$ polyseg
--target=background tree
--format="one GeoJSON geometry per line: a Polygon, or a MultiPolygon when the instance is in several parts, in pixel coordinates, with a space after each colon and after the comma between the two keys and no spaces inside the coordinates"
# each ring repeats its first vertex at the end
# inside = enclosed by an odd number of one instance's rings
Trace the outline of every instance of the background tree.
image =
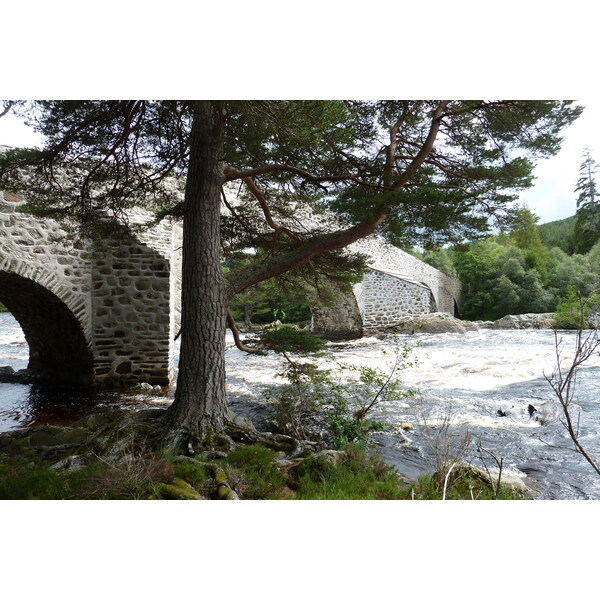
{"type": "Polygon", "coordinates": [[[530,157],[555,155],[560,146],[560,131],[583,110],[566,101],[431,101],[342,101],[160,102],[138,101],[41,101],[20,108],[47,140],[43,150],[9,151],[0,158],[0,186],[28,193],[31,208],[39,213],[75,217],[91,232],[99,212],[121,218],[131,206],[140,205],[183,218],[182,343],[176,398],[167,412],[165,435],[169,446],[194,445],[223,430],[226,418],[224,352],[224,333],[227,307],[236,294],[265,280],[296,270],[306,280],[317,284],[324,272],[347,281],[356,276],[365,263],[341,251],[353,242],[376,231],[396,242],[416,241],[428,244],[462,240],[487,228],[487,218],[515,199],[515,192],[531,185],[533,163],[514,151],[525,150],[530,157]],[[220,264],[223,255],[242,246],[263,250],[265,259],[223,273],[220,264]],[[222,187],[234,181],[244,186],[248,201],[235,207],[222,197],[222,187]],[[326,209],[336,211],[337,221],[305,218],[326,209]],[[221,201],[229,215],[221,218],[221,201]]]}
{"type": "Polygon", "coordinates": [[[538,229],[537,224],[539,217],[532,212],[527,206],[517,205],[511,208],[505,221],[508,231],[508,236],[509,242],[522,250],[528,266],[537,270],[543,281],[547,281],[547,260],[548,262],[547,252],[538,229]]]}
{"type": "Polygon", "coordinates": [[[580,176],[575,189],[579,194],[577,201],[577,210],[574,229],[575,251],[581,254],[587,253],[600,238],[600,215],[598,211],[598,193],[595,178],[598,168],[596,161],[592,157],[589,149],[584,149],[584,159],[580,166],[579,172],[580,176]]]}
{"type": "Polygon", "coordinates": [[[496,259],[496,277],[492,280],[493,290],[495,300],[492,310],[491,318],[496,319],[508,314],[518,314],[552,311],[554,298],[553,294],[543,288],[541,276],[536,268],[529,268],[525,253],[518,248],[510,247],[496,259]]]}
{"type": "Polygon", "coordinates": [[[497,276],[497,267],[496,260],[506,249],[505,245],[500,244],[495,236],[491,236],[487,239],[458,247],[455,253],[454,265],[459,275],[465,298],[464,309],[464,317],[468,319],[490,319],[495,318],[494,307],[496,303],[496,298],[494,292],[494,283],[497,276]]]}
{"type": "Polygon", "coordinates": [[[457,279],[458,275],[453,263],[453,257],[451,251],[445,248],[436,248],[425,252],[422,257],[425,262],[449,276],[457,279]]]}

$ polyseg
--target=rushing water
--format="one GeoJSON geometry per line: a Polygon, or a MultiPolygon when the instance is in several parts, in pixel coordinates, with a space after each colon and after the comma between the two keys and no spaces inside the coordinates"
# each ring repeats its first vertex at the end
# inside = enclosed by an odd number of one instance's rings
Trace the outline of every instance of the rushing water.
{"type": "MultiPolygon", "coordinates": [[[[375,436],[378,451],[403,474],[414,477],[435,467],[430,433],[438,431],[440,424],[449,419],[451,436],[459,441],[468,435],[472,440],[465,458],[482,467],[477,445],[481,445],[488,466],[495,466],[486,450],[502,458],[504,470],[520,476],[540,499],[600,499],[600,479],[582,457],[572,450],[573,446],[559,418],[558,405],[543,374],[551,373],[556,361],[553,331],[535,330],[483,330],[465,334],[425,334],[381,338],[368,337],[352,342],[330,345],[333,368],[336,360],[347,364],[375,366],[386,370],[395,353],[394,346],[407,342],[412,348],[411,359],[418,363],[400,373],[403,383],[421,393],[403,402],[386,402],[375,416],[389,424],[388,430],[375,436]],[[530,403],[545,417],[544,424],[529,415],[530,403]]],[[[83,394],[79,391],[50,390],[31,385],[0,383],[0,431],[46,422],[67,423],[102,406],[116,405],[130,407],[168,404],[172,399],[172,391],[153,395],[83,394]]],[[[259,425],[269,410],[264,389],[284,383],[278,375],[283,364],[277,356],[249,356],[238,351],[229,341],[226,354],[228,399],[232,409],[251,418],[259,425]]],[[[600,358],[596,356],[580,369],[577,379],[576,402],[581,411],[580,422],[581,440],[591,454],[600,457],[600,437],[597,432],[600,421],[600,358]]],[[[0,366],[9,365],[16,369],[27,367],[28,349],[19,326],[9,313],[0,313],[0,366]]],[[[566,361],[573,355],[574,332],[561,332],[564,346],[563,355],[566,361]]]]}

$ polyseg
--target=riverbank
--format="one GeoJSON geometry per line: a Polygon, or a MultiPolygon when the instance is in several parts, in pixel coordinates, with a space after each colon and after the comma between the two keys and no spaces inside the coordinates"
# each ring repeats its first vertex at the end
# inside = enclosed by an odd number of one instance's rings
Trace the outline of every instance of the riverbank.
{"type": "MultiPolygon", "coordinates": [[[[457,442],[470,435],[472,442],[466,461],[483,468],[476,446],[477,442],[503,460],[504,472],[518,477],[533,491],[535,499],[600,499],[599,479],[570,447],[569,441],[555,411],[556,405],[542,373],[551,371],[556,358],[553,331],[536,329],[500,330],[482,328],[464,334],[415,332],[411,335],[382,334],[351,341],[331,343],[319,363],[343,382],[356,383],[355,370],[340,366],[387,369],[397,350],[405,344],[411,345],[414,365],[400,374],[402,387],[417,390],[414,396],[403,401],[387,401],[379,405],[372,415],[386,427],[370,435],[371,448],[399,473],[413,481],[436,469],[436,454],[432,447],[432,436],[450,419],[448,431],[457,442]],[[527,409],[530,404],[550,417],[542,421],[532,417],[527,409]]],[[[0,412],[6,431],[48,423],[73,427],[77,419],[113,408],[135,411],[169,406],[173,390],[84,397],[80,394],[50,395],[49,390],[33,385],[0,383],[0,394],[3,400],[0,412]]],[[[280,377],[284,360],[273,354],[250,356],[239,351],[228,337],[227,363],[227,398],[231,410],[250,419],[264,433],[273,410],[273,398],[287,381],[280,377]]],[[[579,371],[577,403],[582,409],[580,422],[584,438],[594,452],[600,452],[599,437],[593,425],[600,417],[596,401],[600,360],[594,360],[579,371]]],[[[0,332],[6,340],[0,351],[17,371],[27,364],[27,348],[10,327],[0,332]]],[[[560,332],[566,353],[570,351],[574,332],[560,332]]],[[[493,467],[493,458],[484,456],[493,467]]]]}
{"type": "Polygon", "coordinates": [[[194,455],[174,455],[161,451],[155,432],[164,412],[161,408],[135,412],[113,410],[96,413],[67,427],[45,425],[0,435],[0,499],[156,499],[189,500],[292,499],[375,500],[390,499],[521,499],[529,497],[524,485],[504,478],[502,488],[484,471],[462,464],[453,466],[454,476],[450,479],[440,472],[411,481],[399,474],[378,455],[357,444],[348,444],[342,449],[327,448],[321,444],[278,434],[260,433],[245,419],[231,417],[224,435],[215,438],[213,445],[194,455]]]}

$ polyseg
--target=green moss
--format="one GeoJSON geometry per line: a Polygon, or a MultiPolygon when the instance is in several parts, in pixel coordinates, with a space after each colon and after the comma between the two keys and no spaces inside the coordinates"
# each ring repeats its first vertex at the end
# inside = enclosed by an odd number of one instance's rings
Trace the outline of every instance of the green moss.
{"type": "Polygon", "coordinates": [[[181,462],[175,465],[175,475],[178,477],[187,481],[195,487],[203,486],[207,481],[211,479],[212,475],[211,471],[208,466],[199,463],[188,461],[184,462],[181,462]]]}
{"type": "Polygon", "coordinates": [[[171,484],[165,484],[163,483],[158,485],[158,491],[161,496],[166,499],[181,500],[197,500],[202,499],[202,496],[187,482],[179,478],[175,478],[171,484]]]}

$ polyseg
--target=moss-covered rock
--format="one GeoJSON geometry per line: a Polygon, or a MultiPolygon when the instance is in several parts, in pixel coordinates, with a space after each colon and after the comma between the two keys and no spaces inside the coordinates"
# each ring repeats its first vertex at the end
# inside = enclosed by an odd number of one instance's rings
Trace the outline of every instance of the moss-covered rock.
{"type": "Polygon", "coordinates": [[[60,427],[49,425],[43,425],[32,430],[29,439],[30,445],[34,448],[60,446],[76,446],[85,443],[89,436],[89,431],[81,427],[60,427]]]}
{"type": "Polygon", "coordinates": [[[187,482],[180,478],[175,477],[171,484],[159,484],[158,490],[162,498],[176,500],[201,500],[205,498],[187,482]]]}
{"type": "Polygon", "coordinates": [[[469,331],[478,331],[479,327],[476,323],[469,321],[464,321],[456,318],[448,313],[442,313],[441,312],[411,316],[400,319],[397,324],[387,329],[395,332],[406,333],[424,332],[422,333],[459,333],[463,334],[469,331]]]}
{"type": "MultiPolygon", "coordinates": [[[[493,491],[498,485],[498,479],[500,474],[497,469],[489,469],[489,473],[485,470],[469,463],[460,460],[452,469],[448,478],[448,485],[452,486],[458,481],[476,481],[493,491]]],[[[507,492],[509,496],[514,497],[527,498],[531,497],[531,491],[518,475],[510,474],[503,470],[500,477],[500,490],[496,490],[497,493],[503,491],[507,492]]],[[[434,473],[433,478],[441,488],[445,480],[447,470],[442,470],[434,473]]]]}

